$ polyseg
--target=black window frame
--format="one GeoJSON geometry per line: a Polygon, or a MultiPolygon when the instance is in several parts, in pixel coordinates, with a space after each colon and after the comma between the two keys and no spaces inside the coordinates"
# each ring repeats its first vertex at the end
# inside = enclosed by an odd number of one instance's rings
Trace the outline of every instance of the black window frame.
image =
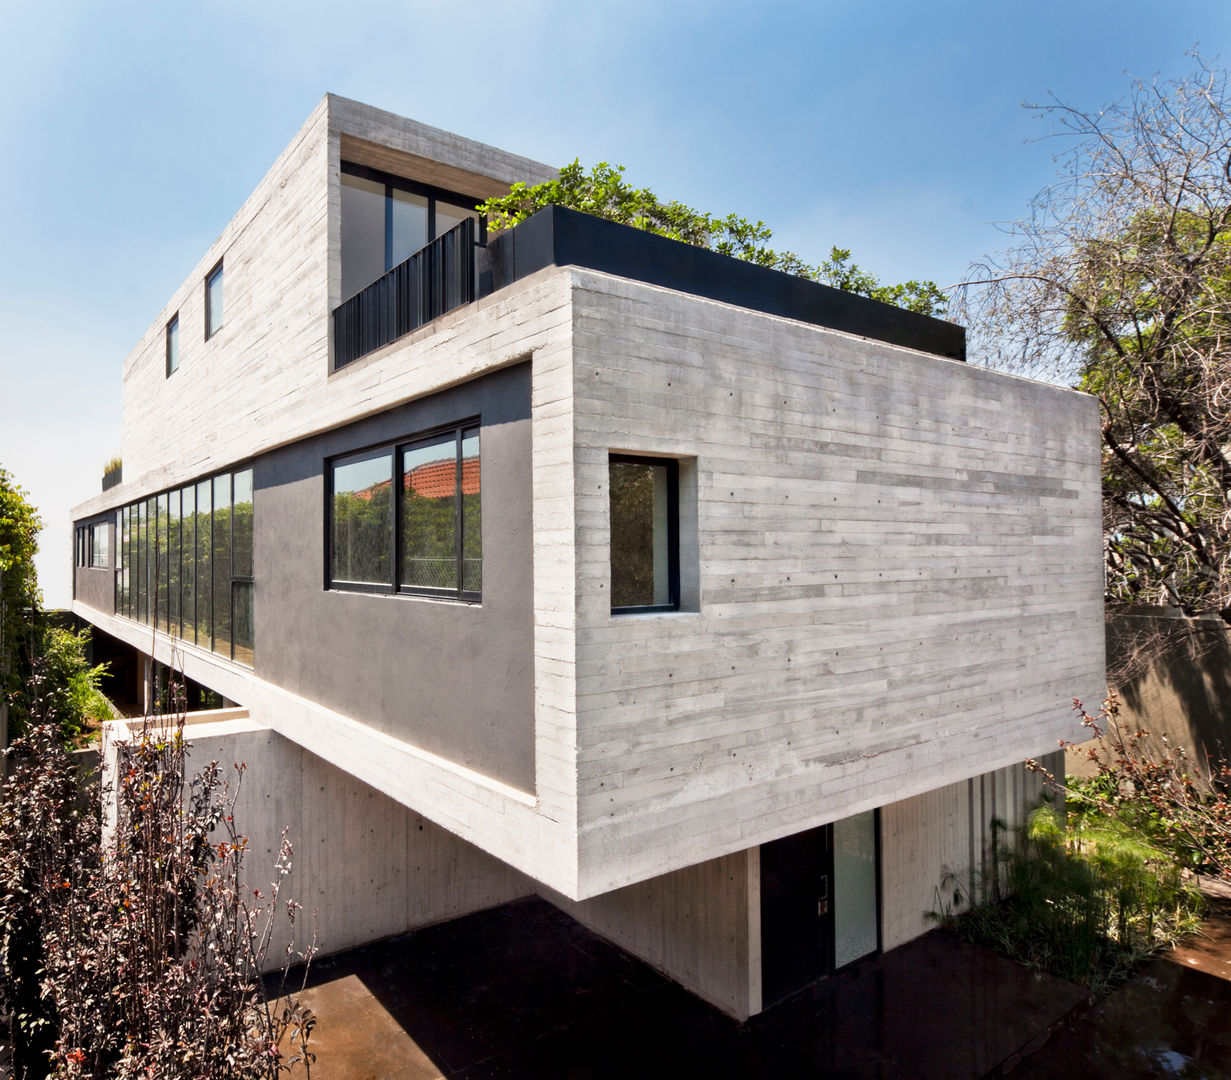
{"type": "Polygon", "coordinates": [[[165,359],[166,377],[170,377],[179,367],[179,322],[179,314],[177,311],[167,323],[165,329],[165,359]],[[174,339],[174,364],[172,345],[174,339]]]}
{"type": "Polygon", "coordinates": [[[393,255],[393,189],[427,198],[427,245],[440,235],[436,225],[437,201],[471,208],[477,214],[476,246],[487,243],[486,215],[477,213],[476,207],[486,199],[406,179],[369,166],[343,161],[341,165],[341,173],[385,185],[384,254],[384,272],[388,273],[396,264],[391,262],[393,255]]]}
{"type": "Polygon", "coordinates": [[[110,532],[105,531],[110,529],[110,524],[106,521],[93,523],[86,527],[87,535],[87,565],[91,568],[107,570],[111,570],[113,561],[111,554],[110,532]],[[100,545],[96,543],[96,530],[103,530],[107,538],[107,551],[105,559],[100,558],[99,549],[100,545]]]}
{"type": "MultiPolygon", "coordinates": [[[[432,598],[475,604],[482,603],[482,587],[478,590],[465,590],[465,540],[463,500],[464,467],[462,449],[464,438],[470,432],[477,434],[480,441],[480,477],[482,473],[482,425],[480,417],[475,416],[414,433],[399,439],[372,444],[325,458],[323,467],[325,499],[324,532],[324,589],[331,591],[432,598]],[[443,435],[452,435],[454,440],[457,483],[455,501],[455,554],[457,588],[447,589],[403,584],[401,580],[402,546],[401,513],[403,504],[401,463],[403,451],[439,440],[443,435]],[[382,582],[361,582],[333,581],[333,561],[334,470],[336,466],[366,456],[377,456],[385,453],[391,455],[390,512],[392,527],[389,580],[382,582]]],[[[481,532],[483,484],[480,478],[480,536],[481,532]]]]}
{"type": "MultiPolygon", "coordinates": [[[[112,568],[116,576],[116,614],[171,636],[251,671],[255,670],[255,621],[251,646],[252,661],[237,658],[234,637],[234,608],[235,584],[246,585],[251,589],[255,616],[255,555],[249,574],[236,573],[234,551],[234,499],[236,474],[252,472],[251,494],[255,527],[256,484],[254,464],[250,459],[125,504],[117,509],[117,534],[112,543],[112,568]],[[178,566],[175,583],[179,598],[173,623],[169,596],[159,594],[171,588],[171,547],[167,546],[167,558],[159,560],[160,522],[158,503],[165,498],[168,533],[173,499],[178,510],[179,543],[175,549],[178,566]],[[218,532],[213,495],[215,483],[224,477],[231,496],[226,527],[228,539],[225,567],[219,566],[213,536],[218,532]],[[227,596],[227,635],[220,635],[214,609],[215,592],[227,596]],[[184,491],[193,490],[191,527],[184,528],[184,491]],[[209,511],[203,511],[199,498],[203,488],[210,493],[209,511]],[[204,560],[209,565],[209,582],[197,573],[204,560]],[[209,631],[199,635],[201,617],[205,618],[209,631]],[[183,602],[186,591],[191,599],[191,611],[183,602]],[[223,589],[215,584],[219,579],[230,583],[223,589]],[[201,522],[201,513],[209,513],[209,523],[201,522]]],[[[89,527],[85,526],[86,541],[89,545],[89,527]]]]}
{"type": "Polygon", "coordinates": [[[207,274],[204,281],[204,310],[205,318],[204,322],[205,340],[209,340],[220,332],[225,324],[225,296],[224,259],[220,259],[207,274]],[[211,288],[215,280],[222,278],[224,291],[222,307],[223,311],[219,312],[219,321],[216,327],[211,331],[212,315],[211,288]]]}
{"type": "MultiPolygon", "coordinates": [[[[668,588],[669,599],[666,604],[652,605],[611,606],[610,611],[613,616],[662,612],[675,612],[680,610],[680,563],[679,462],[677,458],[644,454],[612,453],[608,455],[608,495],[610,507],[610,468],[612,464],[634,464],[666,467],[668,511],[667,516],[668,588]]],[[[608,586],[614,599],[614,588],[609,576],[608,586]]],[[[609,537],[615,533],[609,520],[609,537]]]]}

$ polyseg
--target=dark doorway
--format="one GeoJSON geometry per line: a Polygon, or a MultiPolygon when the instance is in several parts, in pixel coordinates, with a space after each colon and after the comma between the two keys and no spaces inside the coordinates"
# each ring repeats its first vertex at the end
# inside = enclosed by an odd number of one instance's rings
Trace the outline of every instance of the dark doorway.
{"type": "Polygon", "coordinates": [[[879,829],[875,810],[774,841],[760,847],[762,1003],[767,1008],[822,977],[879,949],[879,829]]]}
{"type": "Polygon", "coordinates": [[[760,846],[761,892],[762,985],[763,1005],[779,1001],[832,970],[832,827],[823,826],[760,846]]]}

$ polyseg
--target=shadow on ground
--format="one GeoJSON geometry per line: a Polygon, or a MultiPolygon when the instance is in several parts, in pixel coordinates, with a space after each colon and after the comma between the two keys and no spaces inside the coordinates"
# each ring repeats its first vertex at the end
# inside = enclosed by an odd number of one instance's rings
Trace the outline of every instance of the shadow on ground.
{"type": "Polygon", "coordinates": [[[1073,1018],[1061,1028],[1041,1053],[1026,1059],[1011,1075],[1022,1080],[1051,1080],[1063,1077],[1081,1077],[1093,1080],[1142,1080],[1163,1077],[1181,1077],[1185,1080],[1220,1080],[1231,1075],[1231,907],[1231,899],[1216,899],[1201,936],[1147,964],[1136,976],[1087,1013],[1073,1018]]]}
{"type": "Polygon", "coordinates": [[[1040,1045],[1065,1016],[1084,1001],[1084,991],[1058,980],[1033,974],[939,931],[819,984],[745,1024],[737,1024],[540,899],[527,899],[323,960],[314,965],[305,1000],[320,1018],[314,1041],[317,1080],[369,1080],[373,1078],[573,1078],[872,1077],[973,1078],[1003,1072],[1040,1045]]]}

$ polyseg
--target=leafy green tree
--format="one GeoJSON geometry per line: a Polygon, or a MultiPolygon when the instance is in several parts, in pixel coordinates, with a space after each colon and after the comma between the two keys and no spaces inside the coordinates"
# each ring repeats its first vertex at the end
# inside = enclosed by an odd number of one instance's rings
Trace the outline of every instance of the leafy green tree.
{"type": "MultiPolygon", "coordinates": [[[[33,640],[34,618],[40,599],[34,562],[41,521],[27,494],[7,470],[0,466],[0,722],[0,745],[7,728],[9,702],[15,695],[19,698],[28,676],[33,640]]],[[[14,727],[19,728],[25,711],[19,699],[12,718],[14,727]]]]}
{"type": "Polygon", "coordinates": [[[35,714],[52,710],[60,722],[62,738],[69,744],[86,733],[90,721],[110,719],[112,707],[98,689],[106,665],[90,666],[85,656],[90,631],[75,632],[50,623],[42,609],[34,562],[42,519],[8,471],[0,467],[0,718],[7,717],[7,724],[0,723],[0,735],[9,727],[13,736],[23,734],[35,714]]]}
{"type": "Polygon", "coordinates": [[[1057,379],[1095,394],[1102,412],[1104,526],[1109,600],[1171,604],[1190,615],[1216,614],[1231,623],[1231,105],[1227,74],[1198,61],[1193,75],[1173,81],[1136,81],[1127,99],[1091,113],[1055,101],[1039,110],[1072,143],[1060,159],[1061,178],[1036,199],[1031,216],[1014,227],[1015,245],[1006,254],[979,265],[958,299],[960,312],[972,325],[975,353],[996,366],[1057,379]]]}
{"type": "Polygon", "coordinates": [[[773,231],[761,221],[751,222],[732,213],[720,218],[692,208],[676,200],[662,200],[647,188],[635,188],[624,179],[624,167],[601,162],[588,171],[576,160],[560,169],[555,179],[532,186],[516,182],[507,196],[491,198],[478,208],[487,215],[489,229],[497,231],[512,227],[548,205],[560,205],[673,239],[865,296],[926,315],[944,315],[947,297],[933,281],[910,281],[895,285],[883,285],[874,277],[851,262],[851,251],[834,247],[827,261],[814,268],[792,252],[776,252],[768,246],[773,231]]]}

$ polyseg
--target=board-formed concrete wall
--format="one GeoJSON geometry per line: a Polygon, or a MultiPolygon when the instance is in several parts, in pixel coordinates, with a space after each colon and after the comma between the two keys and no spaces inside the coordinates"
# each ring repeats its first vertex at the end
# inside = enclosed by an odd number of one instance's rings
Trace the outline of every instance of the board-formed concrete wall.
{"type": "Polygon", "coordinates": [[[1048,751],[1073,729],[1069,700],[1102,694],[1102,632],[1098,458],[1093,406],[1084,396],[689,296],[573,268],[548,268],[343,369],[294,419],[310,429],[367,416],[530,357],[534,656],[534,791],[528,797],[413,743],[390,739],[354,715],[85,607],[79,612],[134,644],[253,709],[254,715],[321,756],[566,895],[581,899],[689,866],[1048,751]],[[682,547],[694,567],[689,612],[613,618],[609,610],[607,458],[610,451],[678,455],[698,528],[682,547]]]}
{"type": "Polygon", "coordinates": [[[844,817],[1047,752],[1076,732],[1069,702],[1103,684],[1100,474],[1095,402],[1085,395],[605,275],[574,270],[574,373],[579,894],[588,895],[844,817]],[[615,452],[677,456],[695,471],[697,544],[699,602],[693,612],[624,616],[610,615],[608,454],[615,452]]]}
{"type": "MultiPolygon", "coordinates": [[[[296,948],[307,947],[315,926],[317,951],[324,955],[499,904],[534,892],[534,884],[516,871],[250,718],[240,709],[187,725],[188,772],[216,759],[233,786],[235,827],[250,840],[244,864],[248,888],[268,891],[284,828],[293,847],[292,873],[282,887],[282,899],[294,898],[304,908],[296,922],[296,948]],[[241,776],[230,769],[231,762],[245,765],[241,776]]],[[[271,968],[279,965],[290,936],[282,920],[268,954],[271,968]]],[[[132,737],[125,724],[106,724],[104,756],[114,755],[116,741],[132,737]]]]}
{"type": "MultiPolygon", "coordinates": [[[[972,892],[981,897],[992,873],[992,843],[1014,844],[1014,830],[1025,824],[1029,814],[1049,795],[1041,774],[1016,764],[886,805],[881,810],[882,908],[882,947],[887,951],[916,937],[937,925],[931,913],[965,910],[972,892]],[[992,825],[994,818],[1007,826],[997,834],[992,825]]],[[[1037,758],[1044,769],[1055,774],[1063,770],[1064,751],[1054,750],[1037,758]]]]}
{"type": "Polygon", "coordinates": [[[541,895],[588,927],[636,955],[729,1015],[744,1019],[761,1010],[759,849],[754,848],[667,874],[584,901],[573,901],[551,890],[539,890],[541,895]]]}
{"type": "Polygon", "coordinates": [[[399,378],[357,407],[353,393],[367,382],[348,369],[331,375],[331,312],[340,300],[340,176],[342,160],[354,160],[480,196],[500,193],[515,181],[537,182],[553,174],[549,166],[334,95],[326,95],[183,283],[179,286],[124,362],[122,400],[124,480],[120,486],[83,504],[82,513],[108,508],[240,463],[259,453],[398,402],[399,378]],[[223,326],[206,341],[204,333],[204,281],[221,259],[223,266],[223,326]],[[178,313],[180,368],[168,377],[165,364],[167,323],[178,313]]]}

